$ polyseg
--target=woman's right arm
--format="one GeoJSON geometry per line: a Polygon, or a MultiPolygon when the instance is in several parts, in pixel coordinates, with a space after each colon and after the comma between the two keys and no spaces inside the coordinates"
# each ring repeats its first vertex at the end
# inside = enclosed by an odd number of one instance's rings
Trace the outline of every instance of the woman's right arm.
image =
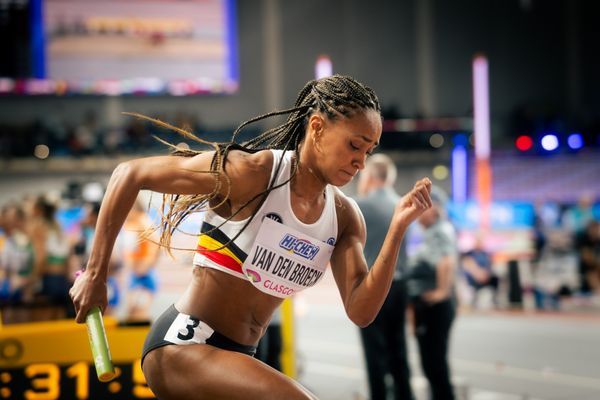
{"type": "MultiPolygon", "coordinates": [[[[106,286],[109,263],[116,238],[140,190],[150,190],[163,193],[178,194],[204,194],[213,192],[217,185],[217,179],[214,174],[202,172],[209,171],[214,153],[208,152],[192,157],[163,156],[138,159],[122,163],[115,169],[111,177],[100,209],[94,242],[85,272],[75,282],[70,292],[75,308],[77,322],[83,323],[90,308],[97,305],[104,311],[107,303],[106,286]]],[[[221,193],[227,193],[228,185],[227,180],[222,180],[221,193]]]]}

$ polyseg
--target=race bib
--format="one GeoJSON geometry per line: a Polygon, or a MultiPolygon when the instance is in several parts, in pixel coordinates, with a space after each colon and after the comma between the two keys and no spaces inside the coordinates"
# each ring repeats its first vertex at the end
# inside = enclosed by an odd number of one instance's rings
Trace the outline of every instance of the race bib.
{"type": "Polygon", "coordinates": [[[322,278],[333,251],[335,247],[268,218],[264,218],[254,243],[242,267],[244,273],[255,287],[265,293],[282,298],[288,297],[297,292],[314,285],[322,278]]]}
{"type": "Polygon", "coordinates": [[[205,323],[195,318],[180,312],[170,326],[164,338],[164,340],[180,345],[191,344],[203,344],[215,331],[205,323]]]}

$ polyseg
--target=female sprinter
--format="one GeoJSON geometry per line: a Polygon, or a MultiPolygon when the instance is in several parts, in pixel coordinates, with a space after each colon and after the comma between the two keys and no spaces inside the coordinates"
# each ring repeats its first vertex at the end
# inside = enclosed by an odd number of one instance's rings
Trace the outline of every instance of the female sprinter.
{"type": "MultiPolygon", "coordinates": [[[[140,190],[145,189],[168,194],[161,243],[168,247],[171,233],[185,216],[200,209],[206,210],[194,262],[193,277],[182,297],[155,321],[144,346],[142,367],[149,386],[159,399],[313,399],[317,398],[298,383],[252,357],[274,311],[284,298],[316,283],[330,265],[348,316],[358,326],[365,327],[375,318],[389,290],[401,241],[408,225],[432,205],[429,195],[431,183],[427,178],[420,180],[398,204],[385,241],[373,267],[368,271],[363,254],[366,233],[362,216],[356,205],[337,188],[352,181],[380,140],[382,124],[378,99],[372,90],[349,77],[339,75],[308,82],[299,94],[294,108],[261,116],[243,123],[233,134],[232,143],[214,144],[215,152],[174,151],[174,155],[139,159],[120,164],[113,173],[100,211],[96,238],[86,271],[74,284],[71,294],[77,313],[76,322],[83,323],[90,306],[106,307],[107,266],[114,241],[140,190]],[[249,123],[280,114],[289,114],[286,122],[241,145],[235,142],[237,133],[249,123]]],[[[172,127],[190,138],[191,133],[172,127]]]]}

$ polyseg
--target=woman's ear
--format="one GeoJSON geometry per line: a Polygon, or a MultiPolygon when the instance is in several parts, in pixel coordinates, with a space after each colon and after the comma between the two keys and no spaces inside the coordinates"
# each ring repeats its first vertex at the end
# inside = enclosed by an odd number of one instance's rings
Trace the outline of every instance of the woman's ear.
{"type": "Polygon", "coordinates": [[[324,127],[324,120],[321,116],[317,114],[314,114],[310,116],[308,126],[309,126],[309,130],[312,134],[316,134],[318,135],[322,134],[322,131],[324,127]]]}
{"type": "Polygon", "coordinates": [[[322,139],[326,122],[322,116],[317,114],[313,114],[309,120],[309,130],[308,134],[310,135],[310,139],[312,142],[314,147],[318,150],[320,150],[320,140],[322,139]]]}

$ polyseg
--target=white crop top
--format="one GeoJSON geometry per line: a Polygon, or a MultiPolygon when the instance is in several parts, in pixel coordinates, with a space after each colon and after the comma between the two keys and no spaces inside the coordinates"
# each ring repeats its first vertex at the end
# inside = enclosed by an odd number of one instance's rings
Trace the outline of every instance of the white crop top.
{"type": "MultiPolygon", "coordinates": [[[[337,238],[338,230],[333,187],[327,186],[325,192],[325,206],[319,219],[314,224],[305,224],[296,217],[291,207],[290,187],[289,182],[272,191],[244,231],[233,242],[228,243],[244,226],[248,220],[236,221],[227,221],[212,210],[206,212],[193,262],[197,266],[213,268],[243,279],[248,279],[257,289],[274,296],[284,298],[317,283],[323,276],[337,238]]],[[[275,186],[289,180],[291,170],[293,151],[271,150],[274,156],[271,177],[271,182],[276,173],[277,166],[281,159],[281,167],[275,179],[275,186]]]]}

